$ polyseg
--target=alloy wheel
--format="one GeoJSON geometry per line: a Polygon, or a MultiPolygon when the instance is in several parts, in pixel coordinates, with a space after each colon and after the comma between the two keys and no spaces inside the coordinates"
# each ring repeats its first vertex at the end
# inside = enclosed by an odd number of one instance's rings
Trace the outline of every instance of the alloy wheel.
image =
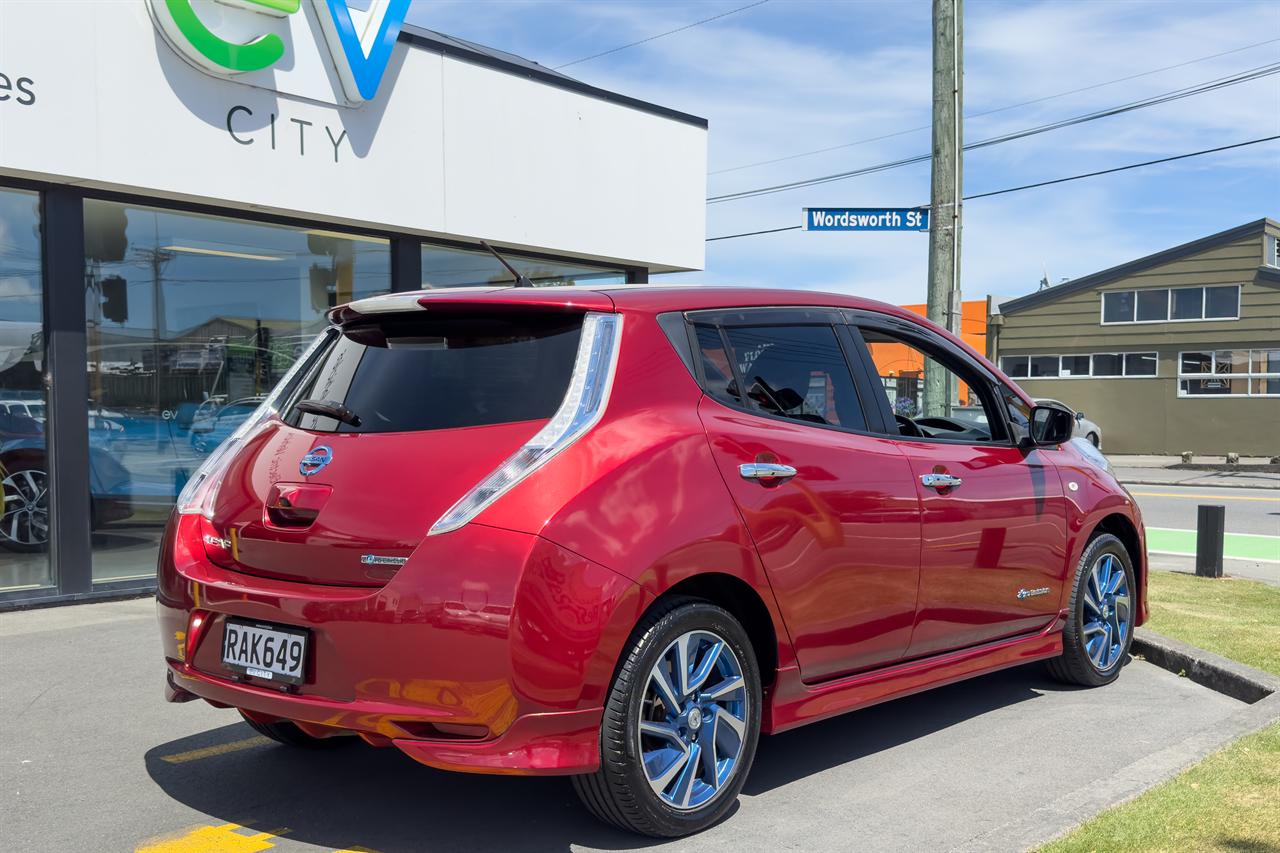
{"type": "Polygon", "coordinates": [[[642,700],[637,739],[645,776],[654,792],[667,805],[683,812],[701,808],[716,798],[738,768],[748,729],[748,701],[742,666],[727,641],[711,631],[699,630],[684,633],[665,649],[650,671],[642,700]]]}
{"type": "Polygon", "coordinates": [[[0,522],[0,537],[16,544],[31,547],[41,546],[47,544],[49,533],[48,483],[46,472],[36,469],[26,469],[12,472],[0,482],[3,488],[4,512],[0,522]]]}
{"type": "Polygon", "coordinates": [[[1086,653],[1095,669],[1102,673],[1115,666],[1124,649],[1131,626],[1131,612],[1129,588],[1125,570],[1114,555],[1105,553],[1098,557],[1091,568],[1084,595],[1083,634],[1086,653]]]}

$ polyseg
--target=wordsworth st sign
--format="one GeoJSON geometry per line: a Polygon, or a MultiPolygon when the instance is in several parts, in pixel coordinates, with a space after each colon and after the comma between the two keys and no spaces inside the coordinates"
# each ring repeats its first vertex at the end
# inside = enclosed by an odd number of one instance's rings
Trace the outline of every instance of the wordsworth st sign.
{"type": "Polygon", "coordinates": [[[804,208],[804,230],[811,231],[927,231],[929,227],[929,210],[921,208],[804,208]]]}

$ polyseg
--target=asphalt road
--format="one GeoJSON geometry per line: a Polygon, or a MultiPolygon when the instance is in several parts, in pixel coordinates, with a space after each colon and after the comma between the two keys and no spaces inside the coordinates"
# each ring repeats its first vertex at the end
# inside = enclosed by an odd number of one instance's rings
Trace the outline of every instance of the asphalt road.
{"type": "Polygon", "coordinates": [[[1219,504],[1226,507],[1226,530],[1231,533],[1254,534],[1280,536],[1280,489],[1208,489],[1192,487],[1133,485],[1128,487],[1138,502],[1146,525],[1152,527],[1195,530],[1196,526],[1197,507],[1202,504],[1219,504]]]}
{"type": "Polygon", "coordinates": [[[567,779],[458,776],[419,766],[392,749],[376,750],[355,742],[332,750],[298,751],[264,742],[230,712],[203,704],[167,705],[161,699],[162,663],[150,599],[0,614],[0,849],[28,851],[301,851],[530,851],[668,849],[675,851],[1014,849],[1011,832],[1026,825],[1039,808],[1102,791],[1186,746],[1197,733],[1211,732],[1245,706],[1144,662],[1132,662],[1115,685],[1096,690],[1067,689],[1049,682],[1034,664],[869,709],[764,740],[738,809],[726,822],[694,838],[662,844],[616,832],[593,821],[578,806],[567,779]]]}

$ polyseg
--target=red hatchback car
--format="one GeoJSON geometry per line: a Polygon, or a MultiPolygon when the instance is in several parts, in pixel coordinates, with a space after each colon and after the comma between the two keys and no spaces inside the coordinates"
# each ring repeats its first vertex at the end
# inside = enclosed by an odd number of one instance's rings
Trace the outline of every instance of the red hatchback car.
{"type": "Polygon", "coordinates": [[[1094,447],[1071,439],[1072,414],[1060,406],[1038,406],[981,356],[946,331],[897,308],[856,298],[794,291],[635,286],[615,288],[444,290],[375,297],[332,310],[330,326],[254,415],[214,453],[181,494],[160,553],[158,603],[170,699],[235,708],[260,733],[290,745],[315,746],[352,734],[436,768],[486,773],[567,775],[595,815],[635,832],[673,837],[705,828],[729,810],[750,769],[759,736],[1016,664],[1045,659],[1054,677],[1099,686],[1116,679],[1146,609],[1144,532],[1138,509],[1094,447]]]}

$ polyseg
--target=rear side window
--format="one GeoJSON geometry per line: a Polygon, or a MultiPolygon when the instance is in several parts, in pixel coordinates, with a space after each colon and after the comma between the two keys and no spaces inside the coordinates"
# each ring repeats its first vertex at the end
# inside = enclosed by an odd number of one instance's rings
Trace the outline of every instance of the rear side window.
{"type": "Polygon", "coordinates": [[[487,315],[457,313],[394,315],[371,322],[358,322],[344,328],[301,384],[285,420],[307,430],[349,433],[424,431],[550,419],[565,396],[575,359],[582,323],[582,315],[513,312],[487,315]],[[299,411],[296,407],[303,399],[343,405],[360,423],[354,424],[324,415],[299,411]]]}
{"type": "Polygon", "coordinates": [[[709,327],[698,327],[698,339],[710,393],[726,401],[739,404],[737,382],[740,378],[751,407],[768,414],[810,423],[866,431],[866,422],[845,357],[832,327],[816,325],[725,327],[724,334],[732,353],[727,358],[718,342],[719,330],[709,327]],[[727,368],[729,374],[727,383],[723,378],[727,368]]]}

